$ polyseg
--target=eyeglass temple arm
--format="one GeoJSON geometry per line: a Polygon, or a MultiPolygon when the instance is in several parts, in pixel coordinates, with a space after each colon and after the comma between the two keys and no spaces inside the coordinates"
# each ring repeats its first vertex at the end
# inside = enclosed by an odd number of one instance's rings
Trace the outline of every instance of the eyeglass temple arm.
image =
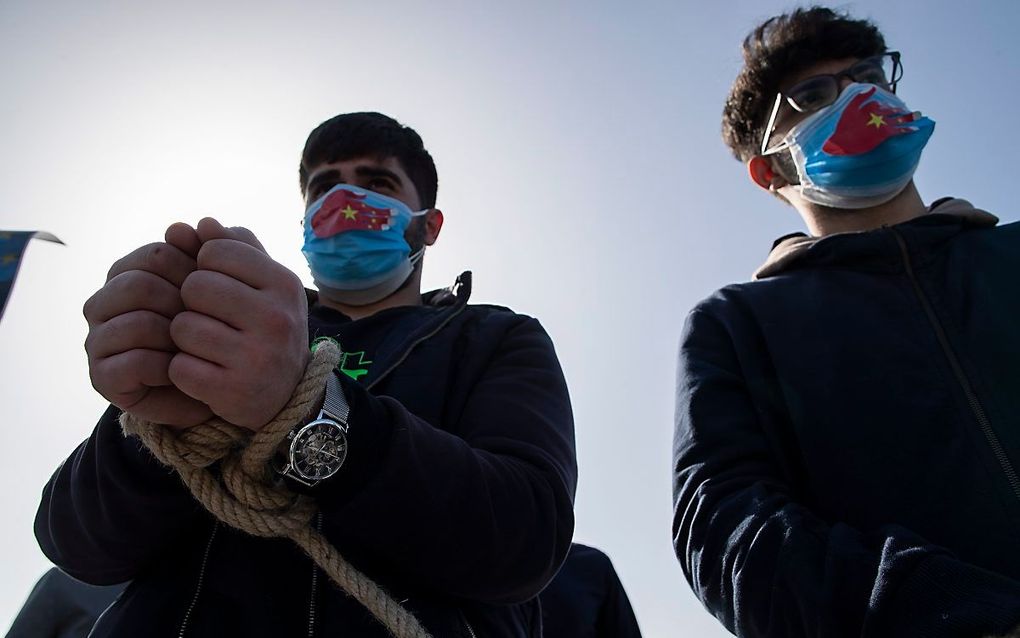
{"type": "Polygon", "coordinates": [[[782,93],[777,93],[775,101],[762,138],[760,154],[764,156],[766,152],[767,145],[774,127],[783,96],[782,93]]]}

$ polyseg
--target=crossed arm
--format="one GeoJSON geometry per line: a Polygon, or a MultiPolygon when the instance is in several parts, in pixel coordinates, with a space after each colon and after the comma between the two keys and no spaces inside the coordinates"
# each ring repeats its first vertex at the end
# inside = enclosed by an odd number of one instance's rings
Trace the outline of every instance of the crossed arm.
{"type": "Polygon", "coordinates": [[[726,324],[702,308],[691,313],[683,337],[679,362],[676,434],[674,444],[674,546],[689,583],[708,609],[737,635],[750,637],[839,636],[976,636],[1006,631],[1020,622],[1020,583],[962,561],[903,527],[891,525],[875,530],[857,530],[844,523],[823,520],[798,500],[775,460],[774,451],[762,428],[726,324]]]}
{"type": "MultiPolygon", "coordinates": [[[[70,574],[94,584],[130,580],[203,516],[178,478],[120,432],[115,419],[120,410],[176,427],[192,427],[214,414],[255,431],[270,420],[289,399],[308,360],[306,297],[299,279],[267,256],[252,234],[204,219],[195,229],[182,224],[169,227],[165,242],[140,248],[115,264],[105,285],[84,307],[90,328],[86,346],[93,384],[113,405],[91,436],[56,473],[46,488],[35,526],[45,553],[70,574]]],[[[345,476],[343,485],[316,494],[325,518],[325,531],[342,552],[355,549],[385,569],[424,586],[478,600],[506,602],[531,598],[552,577],[567,551],[573,528],[572,501],[576,478],[572,422],[565,384],[549,338],[533,319],[509,329],[465,408],[455,435],[427,424],[392,399],[374,397],[356,384],[346,384],[352,407],[351,420],[365,433],[365,455],[377,461],[345,476]]]]}

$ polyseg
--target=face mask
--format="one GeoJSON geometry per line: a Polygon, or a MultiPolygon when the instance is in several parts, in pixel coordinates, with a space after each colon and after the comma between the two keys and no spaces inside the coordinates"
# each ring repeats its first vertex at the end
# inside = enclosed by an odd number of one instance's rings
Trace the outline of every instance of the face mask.
{"type": "Polygon", "coordinates": [[[806,200],[816,204],[843,209],[860,209],[879,205],[890,200],[902,191],[911,180],[920,160],[921,153],[934,129],[934,121],[908,109],[896,95],[874,85],[856,83],[848,85],[833,104],[813,114],[792,128],[785,136],[782,143],[770,152],[789,150],[798,175],[799,184],[791,185],[806,200]]]}
{"type": "Polygon", "coordinates": [[[366,305],[379,301],[396,291],[407,279],[424,252],[424,246],[412,256],[404,234],[413,218],[426,214],[426,210],[414,212],[402,201],[352,185],[339,183],[307,208],[304,220],[304,245],[302,251],[309,265],[314,281],[321,292],[331,299],[350,305],[366,305]]]}

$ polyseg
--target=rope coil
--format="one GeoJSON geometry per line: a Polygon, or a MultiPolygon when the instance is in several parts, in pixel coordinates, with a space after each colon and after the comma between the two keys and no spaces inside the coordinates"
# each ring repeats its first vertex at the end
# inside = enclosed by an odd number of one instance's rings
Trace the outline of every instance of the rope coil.
{"type": "Polygon", "coordinates": [[[419,621],[373,581],[350,564],[311,523],[317,509],[314,499],[291,492],[282,482],[275,481],[269,463],[277,448],[294,426],[303,421],[323,396],[325,380],[340,360],[341,352],[335,341],[324,341],[316,344],[310,363],[289,402],[271,422],[255,433],[215,417],[193,428],[179,429],[137,418],[125,412],[119,417],[124,434],[137,436],[151,453],[162,463],[176,470],[195,498],[220,521],[251,535],[268,538],[289,537],[341,588],[360,603],[397,638],[431,638],[419,621]],[[208,468],[221,461],[219,478],[208,468]]]}

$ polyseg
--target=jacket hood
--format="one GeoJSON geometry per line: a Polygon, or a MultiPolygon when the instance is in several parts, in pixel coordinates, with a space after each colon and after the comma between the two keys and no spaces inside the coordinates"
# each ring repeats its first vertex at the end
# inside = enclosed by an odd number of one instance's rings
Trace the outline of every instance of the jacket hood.
{"type": "MultiPolygon", "coordinates": [[[[863,237],[873,234],[875,230],[839,233],[822,237],[809,236],[803,233],[796,233],[784,236],[775,241],[766,262],[752,275],[755,281],[780,274],[807,260],[812,252],[824,246],[843,241],[850,237],[863,237]]],[[[947,197],[935,201],[928,209],[928,214],[903,224],[915,223],[919,219],[940,218],[944,221],[954,221],[963,228],[982,228],[995,226],[999,221],[997,217],[986,211],[977,208],[965,199],[947,197]]]]}

